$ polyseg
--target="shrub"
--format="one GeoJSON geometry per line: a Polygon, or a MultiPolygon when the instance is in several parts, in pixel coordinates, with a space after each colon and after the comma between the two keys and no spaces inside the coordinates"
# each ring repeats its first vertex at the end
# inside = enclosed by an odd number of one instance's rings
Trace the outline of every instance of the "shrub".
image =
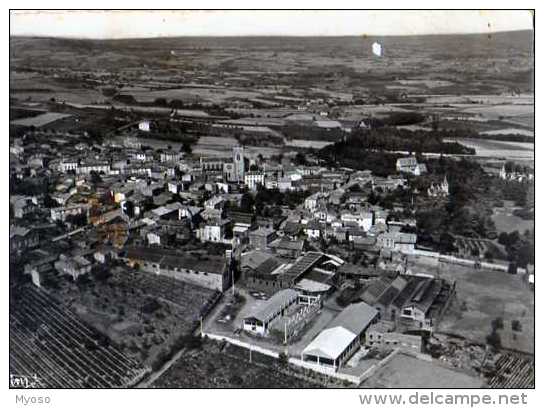
{"type": "Polygon", "coordinates": [[[489,335],[487,336],[486,340],[489,345],[497,349],[501,347],[501,338],[499,333],[495,331],[494,331],[489,335]]]}
{"type": "Polygon", "coordinates": [[[521,332],[522,330],[522,326],[520,321],[518,320],[513,320],[511,323],[512,330],[517,332],[521,332]]]}
{"type": "Polygon", "coordinates": [[[503,329],[504,325],[504,323],[502,317],[498,317],[492,321],[491,324],[492,330],[495,331],[502,329],[503,329]]]}
{"type": "Polygon", "coordinates": [[[288,357],[286,353],[282,352],[279,354],[279,358],[278,360],[280,364],[280,365],[285,366],[288,364],[288,357]]]}

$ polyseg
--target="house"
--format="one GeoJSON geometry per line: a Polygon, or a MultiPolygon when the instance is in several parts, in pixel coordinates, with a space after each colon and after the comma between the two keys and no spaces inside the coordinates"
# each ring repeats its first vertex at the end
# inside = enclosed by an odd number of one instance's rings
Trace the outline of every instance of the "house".
{"type": "Polygon", "coordinates": [[[179,162],[182,158],[184,153],[167,150],[165,151],[161,151],[160,154],[159,159],[161,163],[170,162],[175,163],[179,162]]]}
{"type": "Polygon", "coordinates": [[[332,322],[313,340],[308,345],[301,353],[301,360],[306,363],[308,367],[316,368],[320,371],[329,372],[334,372],[343,367],[352,355],[355,354],[360,347],[365,341],[365,331],[371,324],[377,320],[378,312],[375,308],[363,302],[352,304],[347,307],[334,318],[332,322]]]}
{"type": "Polygon", "coordinates": [[[244,183],[248,189],[252,191],[256,191],[259,185],[263,186],[265,183],[265,174],[261,172],[247,172],[249,173],[245,173],[244,179],[244,183]]]}
{"type": "Polygon", "coordinates": [[[74,281],[81,276],[86,274],[90,272],[92,267],[92,263],[86,258],[80,255],[76,256],[68,256],[61,254],[58,260],[54,264],[55,269],[60,273],[71,276],[74,281]]]}
{"type": "Polygon", "coordinates": [[[111,169],[110,162],[105,160],[93,160],[89,159],[91,160],[82,161],[79,165],[76,170],[76,174],[82,174],[87,175],[93,173],[91,172],[109,174],[111,169]]]}
{"type": "Polygon", "coordinates": [[[377,244],[380,248],[387,249],[393,251],[397,251],[405,253],[412,253],[415,248],[415,244],[417,240],[417,235],[412,233],[392,232],[385,232],[377,236],[377,244]]]}
{"type": "Polygon", "coordinates": [[[235,211],[229,211],[228,217],[233,224],[233,232],[234,236],[240,238],[248,236],[249,230],[255,228],[255,215],[251,213],[247,213],[235,211]]]}
{"type": "Polygon", "coordinates": [[[352,237],[351,242],[353,248],[358,249],[369,252],[378,252],[380,251],[376,249],[376,238],[372,236],[368,236],[364,237],[352,237]]]}
{"type": "Polygon", "coordinates": [[[418,176],[427,173],[427,169],[425,164],[418,163],[416,157],[412,156],[407,158],[401,158],[397,159],[396,166],[397,171],[400,172],[409,173],[418,176]]]}
{"type": "Polygon", "coordinates": [[[227,219],[216,218],[208,221],[196,231],[196,235],[201,241],[206,242],[206,241],[213,242],[220,242],[224,241],[226,228],[230,221],[227,219]]]}
{"type": "Polygon", "coordinates": [[[299,236],[302,233],[303,229],[303,225],[298,222],[291,221],[287,220],[280,229],[284,236],[295,238],[299,236]]]}
{"type": "Polygon", "coordinates": [[[204,205],[205,209],[213,209],[220,210],[224,207],[225,200],[224,198],[218,195],[216,195],[205,201],[204,205]]]}
{"type": "Polygon", "coordinates": [[[255,248],[262,249],[266,248],[276,237],[276,233],[274,229],[270,228],[265,228],[261,227],[261,228],[256,229],[249,232],[249,241],[251,246],[255,248]]]}
{"type": "Polygon", "coordinates": [[[265,188],[271,190],[275,189],[279,189],[279,187],[278,180],[276,176],[270,176],[269,178],[265,177],[265,185],[264,183],[265,188]]]}
{"type": "Polygon", "coordinates": [[[394,177],[390,175],[386,178],[377,177],[373,178],[372,183],[372,189],[378,191],[391,191],[395,190],[400,187],[401,188],[405,188],[407,185],[407,180],[401,177],[394,177]]]}
{"type": "Polygon", "coordinates": [[[12,195],[14,196],[10,196],[10,202],[14,217],[20,219],[33,212],[38,208],[37,205],[38,202],[36,197],[21,196],[17,195],[12,195]]]}
{"type": "Polygon", "coordinates": [[[323,233],[325,229],[325,225],[316,221],[310,221],[303,227],[306,234],[310,239],[318,239],[323,236],[323,233]]]}
{"type": "Polygon", "coordinates": [[[144,214],[146,216],[155,219],[181,219],[184,206],[178,202],[174,202],[166,205],[162,205],[149,211],[144,214]]]}
{"type": "Polygon", "coordinates": [[[369,231],[372,226],[374,222],[374,214],[369,211],[351,212],[347,211],[343,211],[341,214],[340,219],[345,226],[351,223],[355,223],[361,228],[365,231],[369,231]]]}
{"type": "Polygon", "coordinates": [[[87,218],[89,217],[90,205],[86,204],[77,204],[73,205],[67,206],[62,207],[50,208],[50,217],[52,221],[60,221],[65,222],[68,217],[72,216],[76,216],[84,214],[87,218]]]}
{"type": "Polygon", "coordinates": [[[145,120],[138,122],[138,130],[142,131],[143,132],[150,132],[151,125],[150,122],[151,121],[145,120]]]}
{"type": "Polygon", "coordinates": [[[296,259],[301,255],[304,249],[305,245],[305,240],[292,240],[286,237],[283,237],[271,243],[269,246],[276,254],[284,257],[296,259]]]}
{"type": "Polygon", "coordinates": [[[79,164],[78,160],[74,159],[63,159],[58,165],[58,170],[63,173],[70,171],[76,172],[78,168],[79,164]]]}
{"type": "Polygon", "coordinates": [[[117,254],[113,247],[104,245],[103,245],[98,248],[96,248],[93,254],[94,260],[100,264],[104,264],[115,258],[116,258],[117,254]]]}
{"type": "Polygon", "coordinates": [[[304,208],[308,211],[313,212],[319,207],[326,204],[326,199],[328,198],[328,194],[320,193],[322,192],[318,192],[311,195],[305,199],[304,204],[304,208]]]}
{"type": "Polygon", "coordinates": [[[510,163],[505,163],[499,172],[499,177],[503,180],[522,182],[531,181],[534,179],[534,174],[530,172],[527,168],[524,169],[520,166],[515,166],[510,163]]]}
{"type": "Polygon", "coordinates": [[[55,255],[48,255],[34,261],[25,264],[24,269],[24,273],[31,275],[32,283],[40,288],[43,280],[55,272],[54,263],[59,258],[55,255]]]}
{"type": "Polygon", "coordinates": [[[291,178],[289,177],[283,177],[278,180],[278,188],[280,192],[291,191],[296,189],[295,184],[291,178]]]}
{"type": "Polygon", "coordinates": [[[10,225],[10,253],[18,252],[26,250],[37,246],[39,242],[39,235],[35,230],[14,225],[10,225]]]}

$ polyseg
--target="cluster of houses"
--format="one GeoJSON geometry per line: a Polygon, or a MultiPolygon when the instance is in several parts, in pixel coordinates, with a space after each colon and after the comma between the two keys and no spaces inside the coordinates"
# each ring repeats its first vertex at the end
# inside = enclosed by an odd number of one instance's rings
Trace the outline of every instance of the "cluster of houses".
{"type": "MultiPolygon", "coordinates": [[[[74,142],[72,135],[59,134],[53,139],[39,143],[16,139],[10,149],[10,176],[18,183],[29,183],[28,191],[20,191],[10,196],[10,253],[15,258],[23,258],[24,271],[36,286],[43,286],[52,275],[65,275],[77,282],[96,268],[108,267],[113,263],[224,292],[237,282],[248,290],[264,293],[271,298],[261,307],[243,319],[243,330],[254,335],[266,336],[277,335],[287,342],[305,328],[319,313],[324,301],[350,287],[363,288],[352,301],[301,353],[301,363],[337,370],[365,343],[376,345],[395,342],[417,350],[418,342],[402,332],[408,330],[432,331],[454,290],[454,284],[432,278],[410,275],[404,258],[416,250],[417,238],[413,210],[399,202],[387,208],[369,202],[370,196],[409,188],[405,172],[415,176],[426,174],[427,168],[412,157],[398,160],[396,174],[385,177],[374,176],[370,171],[324,168],[310,158],[308,165],[296,165],[290,160],[266,161],[258,157],[249,157],[242,146],[234,146],[229,155],[193,158],[171,148],[159,149],[143,148],[137,139],[129,137],[105,144],[74,142]],[[244,204],[248,196],[255,197],[262,189],[273,190],[276,194],[297,193],[299,200],[296,204],[273,204],[281,210],[264,215],[252,204],[244,204]],[[324,244],[370,253],[382,262],[369,267],[347,262],[344,258],[322,248],[324,244]]],[[[446,178],[443,183],[429,188],[429,196],[446,196],[449,190],[446,178]]],[[[152,125],[140,122],[139,131],[148,132],[152,125]]],[[[32,141],[40,133],[33,130],[32,141]]]]}
{"type": "MultiPolygon", "coordinates": [[[[394,190],[407,187],[407,180],[401,175],[382,177],[374,176],[370,171],[330,170],[313,163],[303,166],[293,164],[289,159],[271,163],[255,157],[248,158],[242,146],[234,146],[230,155],[192,158],[170,147],[161,149],[142,146],[138,139],[130,136],[103,144],[77,141],[73,134],[56,133],[54,138],[38,143],[33,141],[41,135],[39,130],[28,131],[29,143],[23,137],[12,141],[10,148],[10,176],[16,180],[24,180],[38,186],[49,186],[46,191],[36,187],[37,193],[10,195],[12,221],[12,252],[18,253],[37,245],[37,236],[53,238],[55,225],[61,236],[63,225],[69,232],[83,227],[92,229],[92,233],[112,246],[120,249],[130,240],[142,245],[170,248],[179,247],[190,239],[236,247],[247,244],[261,249],[273,247],[286,253],[301,254],[305,241],[325,239],[378,250],[411,252],[416,242],[416,235],[400,231],[403,225],[416,225],[412,217],[390,221],[389,211],[367,202],[369,192],[394,190]],[[277,190],[281,193],[300,192],[307,197],[296,209],[283,206],[281,217],[258,217],[253,209],[239,210],[244,194],[253,194],[261,188],[277,190]],[[36,221],[45,224],[38,231],[36,221]]],[[[420,172],[426,170],[410,158],[398,160],[399,174],[416,165],[420,172]]],[[[149,124],[141,122],[141,131],[148,131],[149,124]]]]}
{"type": "Polygon", "coordinates": [[[499,178],[503,180],[521,182],[519,183],[533,181],[534,179],[534,173],[530,171],[526,168],[522,168],[521,166],[515,166],[510,163],[504,163],[499,173],[499,178]]]}

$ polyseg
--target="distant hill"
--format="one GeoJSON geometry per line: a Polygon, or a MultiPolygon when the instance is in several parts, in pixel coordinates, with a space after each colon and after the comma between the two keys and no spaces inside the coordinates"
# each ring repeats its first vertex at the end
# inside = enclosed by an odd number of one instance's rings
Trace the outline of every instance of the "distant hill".
{"type": "Polygon", "coordinates": [[[167,71],[177,75],[193,71],[228,72],[243,73],[247,71],[270,73],[290,72],[299,74],[299,79],[293,77],[292,85],[307,81],[318,87],[331,78],[345,81],[339,86],[349,89],[360,85],[381,92],[387,89],[391,82],[399,79],[440,80],[453,82],[442,87],[433,85],[429,90],[439,94],[498,93],[513,87],[525,93],[532,91],[533,64],[533,31],[514,31],[485,34],[368,37],[362,36],[336,37],[175,37],[140,39],[106,40],[24,37],[10,37],[10,66],[12,70],[39,70],[45,68],[67,68],[79,70],[108,70],[112,72],[145,69],[152,77],[156,70],[167,76],[167,71]],[[377,58],[370,52],[373,41],[379,41],[383,48],[383,57],[377,58]]]}

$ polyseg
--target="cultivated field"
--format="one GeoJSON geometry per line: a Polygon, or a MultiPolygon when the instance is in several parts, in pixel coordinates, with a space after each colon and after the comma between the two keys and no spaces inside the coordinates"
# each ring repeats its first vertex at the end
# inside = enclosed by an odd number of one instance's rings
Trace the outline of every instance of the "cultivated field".
{"type": "Polygon", "coordinates": [[[285,369],[280,369],[278,360],[252,351],[251,362],[248,350],[231,345],[208,340],[204,342],[201,348],[188,351],[164,374],[152,385],[156,388],[264,388],[319,388],[319,383],[306,380],[285,373],[285,369]]]}
{"type": "Polygon", "coordinates": [[[479,378],[448,368],[437,363],[433,363],[421,360],[414,357],[399,353],[390,360],[384,366],[379,369],[367,380],[360,385],[364,388],[469,388],[478,388],[482,387],[483,383],[479,378]]]}
{"type": "Polygon", "coordinates": [[[66,114],[53,112],[49,112],[36,116],[27,118],[17,119],[10,122],[11,125],[42,127],[43,126],[56,121],[60,119],[66,118],[71,116],[70,114],[66,114]]]}
{"type": "Polygon", "coordinates": [[[100,388],[127,387],[136,382],[145,372],[143,367],[123,353],[103,335],[87,324],[62,304],[58,302],[44,291],[29,285],[14,290],[10,298],[10,373],[31,378],[35,375],[38,382],[36,386],[50,388],[100,388]]]}
{"type": "Polygon", "coordinates": [[[148,365],[152,365],[165,350],[169,350],[180,336],[187,336],[195,329],[200,316],[216,294],[214,291],[185,283],[168,277],[154,275],[140,271],[119,267],[114,269],[112,275],[107,278],[77,285],[64,278],[58,280],[56,292],[66,305],[71,305],[83,319],[106,335],[128,354],[148,365]]]}
{"type": "Polygon", "coordinates": [[[497,208],[497,207],[493,209],[493,214],[491,218],[495,224],[498,233],[503,232],[510,233],[516,230],[523,234],[527,230],[533,229],[535,224],[533,220],[525,220],[518,216],[513,214],[513,210],[521,208],[515,206],[512,202],[504,201],[504,206],[497,208]]]}
{"type": "Polygon", "coordinates": [[[495,373],[489,380],[489,386],[492,388],[531,388],[535,386],[534,361],[531,359],[522,357],[512,354],[502,354],[495,363],[495,373]]]}
{"type": "Polygon", "coordinates": [[[513,275],[503,272],[485,270],[449,264],[440,263],[439,268],[424,268],[425,273],[436,275],[449,280],[455,280],[457,293],[456,298],[442,320],[437,331],[444,333],[460,336],[481,343],[486,343],[486,338],[491,332],[491,323],[494,319],[502,318],[504,322],[504,328],[498,330],[503,347],[530,353],[534,353],[534,294],[519,275],[513,275]],[[521,325],[521,331],[517,333],[510,330],[511,322],[517,319],[521,325]]]}
{"type": "MultiPolygon", "coordinates": [[[[201,136],[193,149],[193,154],[198,155],[212,157],[231,157],[232,153],[232,147],[240,144],[235,138],[229,137],[201,136]]],[[[261,154],[265,157],[269,157],[273,155],[276,155],[282,152],[282,148],[249,146],[244,147],[246,157],[255,157],[261,154]]]]}

